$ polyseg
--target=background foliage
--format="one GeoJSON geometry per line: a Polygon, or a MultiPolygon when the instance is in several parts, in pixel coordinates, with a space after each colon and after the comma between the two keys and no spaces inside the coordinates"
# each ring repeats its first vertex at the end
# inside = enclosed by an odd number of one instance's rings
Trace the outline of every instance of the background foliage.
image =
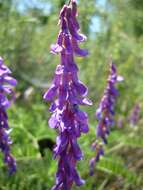
{"type": "MultiPolygon", "coordinates": [[[[143,70],[143,0],[83,0],[79,2],[79,19],[83,32],[88,36],[88,40],[83,46],[89,49],[90,55],[85,59],[77,58],[78,65],[80,68],[80,79],[89,86],[89,96],[94,103],[93,108],[86,108],[90,118],[90,131],[88,135],[83,135],[80,140],[80,143],[83,148],[85,156],[84,160],[80,162],[78,166],[82,176],[87,180],[86,185],[80,188],[83,190],[87,189],[92,190],[96,189],[101,190],[141,190],[143,186],[142,177],[143,179],[143,141],[142,137],[143,133],[142,127],[143,123],[142,115],[143,99],[143,81],[142,83],[143,70]],[[95,154],[90,150],[90,145],[95,138],[95,132],[96,122],[94,118],[94,113],[97,107],[103,92],[108,74],[108,61],[111,54],[118,68],[118,72],[125,78],[124,82],[118,86],[120,93],[116,108],[116,121],[121,119],[123,123],[122,128],[119,128],[116,123],[109,138],[109,142],[106,148],[106,155],[96,167],[94,176],[89,178],[88,171],[88,159],[95,154]],[[137,126],[132,127],[129,123],[128,118],[133,107],[137,102],[141,108],[140,119],[137,126]]],[[[1,160],[0,162],[1,169],[0,176],[0,190],[41,190],[50,189],[54,182],[54,176],[56,169],[56,161],[52,160],[52,152],[48,149],[45,150],[45,157],[41,158],[38,145],[38,140],[44,138],[49,138],[54,141],[56,135],[53,130],[48,128],[47,121],[49,116],[48,109],[49,105],[45,104],[42,99],[42,94],[51,82],[56,65],[59,61],[58,56],[54,56],[49,53],[50,44],[55,42],[58,31],[57,21],[59,10],[66,1],[52,0],[0,0],[0,54],[5,59],[5,63],[10,67],[19,83],[16,89],[17,101],[9,111],[10,126],[14,129],[11,134],[13,141],[12,151],[17,159],[18,171],[14,176],[9,177],[1,160]]],[[[2,154],[0,156],[2,161],[2,154]]]]}

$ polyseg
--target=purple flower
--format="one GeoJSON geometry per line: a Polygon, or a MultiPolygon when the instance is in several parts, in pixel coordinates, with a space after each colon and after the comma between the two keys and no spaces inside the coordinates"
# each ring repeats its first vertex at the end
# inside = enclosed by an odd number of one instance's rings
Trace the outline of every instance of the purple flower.
{"type": "Polygon", "coordinates": [[[10,175],[14,173],[16,170],[16,162],[10,152],[10,148],[9,146],[12,142],[9,136],[10,131],[8,123],[8,115],[7,117],[6,109],[9,107],[11,102],[14,98],[14,93],[11,87],[12,86],[16,86],[17,82],[15,79],[10,76],[11,75],[11,71],[9,70],[7,66],[4,65],[3,60],[0,56],[0,148],[4,155],[4,161],[7,166],[9,169],[9,173],[10,175]],[[8,100],[7,96],[10,97],[8,100]]]}
{"type": "MultiPolygon", "coordinates": [[[[117,73],[115,65],[112,63],[111,62],[110,69],[110,73],[107,82],[107,86],[104,92],[104,94],[102,98],[98,108],[96,112],[96,115],[98,122],[96,134],[98,140],[99,138],[105,145],[107,142],[107,136],[108,136],[110,132],[110,128],[114,125],[114,113],[115,115],[114,109],[116,101],[116,99],[119,93],[115,86],[117,82],[122,81],[123,79],[123,77],[117,75],[117,73]]],[[[90,173],[93,174],[93,169],[94,165],[100,158],[100,156],[104,154],[104,150],[103,150],[102,146],[97,145],[97,142],[95,147],[96,151],[96,157],[91,159],[90,164],[90,173]]]]}
{"type": "Polygon", "coordinates": [[[133,108],[130,115],[129,120],[130,124],[134,126],[138,123],[140,115],[140,113],[141,109],[139,104],[136,104],[133,108]]]}
{"type": "Polygon", "coordinates": [[[123,117],[119,117],[116,124],[117,124],[118,127],[121,128],[124,126],[124,121],[123,117]]]}
{"type": "Polygon", "coordinates": [[[90,166],[90,175],[92,176],[94,173],[94,169],[95,163],[99,161],[100,157],[104,155],[104,151],[102,143],[100,143],[97,141],[92,144],[92,149],[95,150],[96,150],[96,156],[91,159],[89,164],[90,166]]]}
{"type": "Polygon", "coordinates": [[[61,59],[61,63],[57,66],[52,84],[48,90],[44,95],[44,100],[51,101],[50,111],[52,114],[49,120],[49,127],[54,128],[58,131],[58,136],[56,140],[56,145],[54,149],[54,158],[58,158],[58,169],[56,175],[56,183],[52,190],[71,190],[73,183],[74,183],[78,186],[84,185],[84,180],[81,179],[76,169],[76,165],[77,161],[83,159],[83,154],[77,141],[78,137],[80,137],[82,133],[87,133],[89,129],[88,126],[88,117],[86,113],[80,110],[79,105],[92,105],[91,101],[85,97],[87,95],[88,91],[87,87],[78,79],[78,68],[76,64],[74,58],[74,54],[82,57],[87,56],[88,53],[87,50],[80,49],[78,43],[83,42],[86,38],[84,35],[79,33],[79,25],[77,19],[77,6],[75,0],[71,0],[69,5],[64,5],[60,13],[59,19],[60,29],[56,44],[51,44],[51,52],[55,54],[60,54],[61,59]]]}

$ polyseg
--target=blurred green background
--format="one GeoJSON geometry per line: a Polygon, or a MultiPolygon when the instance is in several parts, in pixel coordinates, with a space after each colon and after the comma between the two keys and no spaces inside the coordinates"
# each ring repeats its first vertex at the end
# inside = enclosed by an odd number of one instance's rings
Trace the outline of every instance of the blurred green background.
{"type": "MultiPolygon", "coordinates": [[[[143,186],[143,132],[142,128],[143,124],[143,109],[143,79],[143,0],[78,0],[79,15],[78,19],[81,25],[81,29],[88,37],[88,41],[80,46],[89,48],[89,55],[86,59],[81,58],[77,58],[77,62],[80,69],[79,77],[89,88],[89,97],[94,103],[92,107],[82,108],[89,113],[90,123],[90,132],[80,138],[79,142],[82,147],[85,156],[83,160],[78,163],[79,170],[83,178],[86,179],[86,184],[79,189],[84,190],[142,190],[143,186]],[[108,61],[111,54],[117,66],[119,74],[125,78],[124,82],[118,85],[120,93],[116,107],[116,122],[110,136],[105,150],[106,154],[96,166],[94,177],[89,177],[88,161],[95,153],[91,151],[90,144],[95,140],[95,130],[97,122],[93,116],[105,89],[109,66],[108,61]],[[141,109],[139,120],[136,126],[131,126],[129,122],[130,115],[133,108],[138,103],[141,109]],[[122,127],[118,127],[118,121],[122,121],[122,127]]],[[[58,14],[65,1],[61,0],[0,0],[0,54],[4,59],[6,64],[11,68],[13,75],[18,81],[16,92],[17,99],[14,105],[8,110],[10,127],[13,128],[11,135],[14,144],[11,147],[13,155],[17,158],[17,173],[11,177],[8,176],[2,161],[2,154],[0,154],[0,190],[50,190],[54,182],[54,177],[56,169],[56,161],[52,159],[52,153],[50,149],[45,149],[45,157],[42,158],[39,151],[38,141],[45,138],[55,141],[56,134],[53,130],[48,128],[48,123],[49,113],[48,111],[49,105],[42,100],[42,95],[51,83],[55,68],[59,61],[59,57],[49,53],[51,43],[55,43],[58,32],[58,14]]]]}

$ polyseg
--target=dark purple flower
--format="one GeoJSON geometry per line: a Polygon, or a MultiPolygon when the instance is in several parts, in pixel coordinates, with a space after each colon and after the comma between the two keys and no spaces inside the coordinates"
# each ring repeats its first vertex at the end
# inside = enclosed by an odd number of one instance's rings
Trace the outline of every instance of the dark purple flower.
{"type": "Polygon", "coordinates": [[[96,156],[91,159],[89,164],[90,166],[90,175],[92,176],[94,173],[94,169],[95,163],[99,161],[100,157],[104,155],[104,151],[102,143],[100,143],[97,141],[92,144],[92,149],[95,150],[96,150],[96,156]]]}
{"type": "Polygon", "coordinates": [[[136,104],[133,108],[130,115],[129,120],[130,124],[134,126],[138,123],[140,115],[140,113],[141,109],[139,104],[136,104]]]}
{"type": "MultiPolygon", "coordinates": [[[[114,125],[114,109],[116,101],[116,99],[118,95],[118,91],[115,86],[117,82],[122,81],[123,79],[123,77],[117,75],[117,73],[115,65],[112,63],[111,62],[110,69],[110,73],[107,82],[107,86],[104,92],[104,94],[102,98],[98,108],[96,112],[96,115],[98,122],[96,134],[97,138],[98,139],[102,140],[105,145],[107,142],[107,136],[108,136],[110,132],[110,128],[114,125]]],[[[93,167],[96,162],[99,161],[100,157],[100,156],[104,154],[104,151],[102,147],[98,145],[97,147],[97,142],[95,147],[97,154],[96,152],[96,157],[91,159],[90,164],[90,173],[93,174],[93,167]]]]}
{"type": "Polygon", "coordinates": [[[4,161],[7,166],[9,169],[9,173],[10,175],[14,173],[16,170],[16,162],[10,152],[10,148],[9,146],[12,142],[9,136],[10,131],[8,123],[8,115],[7,117],[6,109],[9,107],[11,102],[14,98],[14,93],[11,87],[12,86],[16,86],[17,82],[15,79],[10,76],[11,75],[11,71],[9,70],[7,66],[4,65],[3,60],[0,56],[0,148],[4,155],[4,161]],[[8,100],[7,96],[10,97],[8,100]]]}
{"type": "Polygon", "coordinates": [[[80,177],[76,169],[76,165],[77,161],[82,159],[83,155],[77,140],[81,135],[81,133],[87,133],[89,129],[88,126],[88,117],[86,113],[80,110],[79,105],[92,105],[91,101],[85,97],[87,95],[88,91],[87,87],[78,79],[78,68],[76,64],[74,59],[74,55],[82,56],[83,57],[88,54],[87,50],[80,49],[78,43],[83,42],[86,38],[84,35],[79,33],[79,25],[77,19],[77,6],[75,0],[71,0],[68,6],[65,4],[61,11],[59,18],[60,30],[56,44],[51,45],[51,52],[55,54],[60,54],[61,59],[61,63],[57,66],[52,84],[48,90],[44,95],[44,100],[51,101],[50,111],[52,114],[49,120],[49,126],[56,129],[59,133],[56,141],[56,145],[54,149],[54,158],[58,158],[58,170],[56,174],[56,183],[52,190],[71,190],[73,183],[80,187],[85,182],[80,177]]]}

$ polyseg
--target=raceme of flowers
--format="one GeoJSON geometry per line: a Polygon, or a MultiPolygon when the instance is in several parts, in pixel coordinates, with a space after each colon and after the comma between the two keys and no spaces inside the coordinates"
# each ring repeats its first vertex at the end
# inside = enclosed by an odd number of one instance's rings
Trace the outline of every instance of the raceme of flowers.
{"type": "Polygon", "coordinates": [[[97,141],[92,144],[92,149],[96,151],[96,156],[91,159],[90,162],[90,175],[93,175],[94,173],[94,166],[97,161],[99,161],[100,157],[100,156],[104,155],[103,143],[104,144],[108,143],[107,142],[107,136],[108,136],[110,132],[110,128],[114,125],[114,113],[115,115],[114,109],[116,101],[117,96],[119,95],[118,91],[115,86],[117,82],[122,81],[123,79],[123,77],[117,75],[116,66],[112,63],[111,62],[110,69],[110,73],[107,82],[107,86],[104,92],[104,94],[99,105],[99,107],[96,112],[96,117],[98,121],[96,132],[97,141]]]}
{"type": "Polygon", "coordinates": [[[56,44],[51,44],[51,52],[54,54],[60,54],[61,63],[57,66],[52,84],[48,90],[44,95],[44,100],[51,101],[50,111],[52,114],[49,120],[49,126],[52,128],[57,129],[58,135],[56,141],[56,145],[54,149],[54,158],[58,158],[58,169],[56,175],[56,183],[52,190],[70,190],[74,182],[78,186],[84,185],[84,180],[81,179],[77,171],[76,166],[77,161],[83,159],[83,154],[77,142],[78,137],[80,137],[82,133],[87,133],[89,129],[88,128],[88,117],[86,113],[80,110],[79,105],[92,105],[91,101],[85,97],[88,92],[87,88],[78,78],[78,68],[76,64],[74,59],[74,55],[84,57],[88,55],[88,51],[85,49],[80,49],[78,43],[86,41],[86,36],[80,33],[79,32],[80,28],[77,19],[77,5],[75,0],[71,0],[69,5],[64,5],[60,13],[59,17],[59,21],[60,29],[56,44]]]}
{"type": "Polygon", "coordinates": [[[12,155],[10,151],[10,145],[12,142],[9,136],[9,134],[11,130],[9,129],[7,111],[6,113],[7,107],[8,109],[10,105],[12,100],[14,100],[14,91],[12,90],[12,86],[16,86],[17,82],[15,79],[11,77],[11,72],[7,66],[5,65],[4,64],[3,60],[0,56],[0,149],[2,152],[4,156],[4,162],[7,166],[9,169],[9,173],[10,175],[14,173],[16,170],[16,163],[15,159],[12,155]],[[9,99],[6,97],[10,97],[9,99]]]}

